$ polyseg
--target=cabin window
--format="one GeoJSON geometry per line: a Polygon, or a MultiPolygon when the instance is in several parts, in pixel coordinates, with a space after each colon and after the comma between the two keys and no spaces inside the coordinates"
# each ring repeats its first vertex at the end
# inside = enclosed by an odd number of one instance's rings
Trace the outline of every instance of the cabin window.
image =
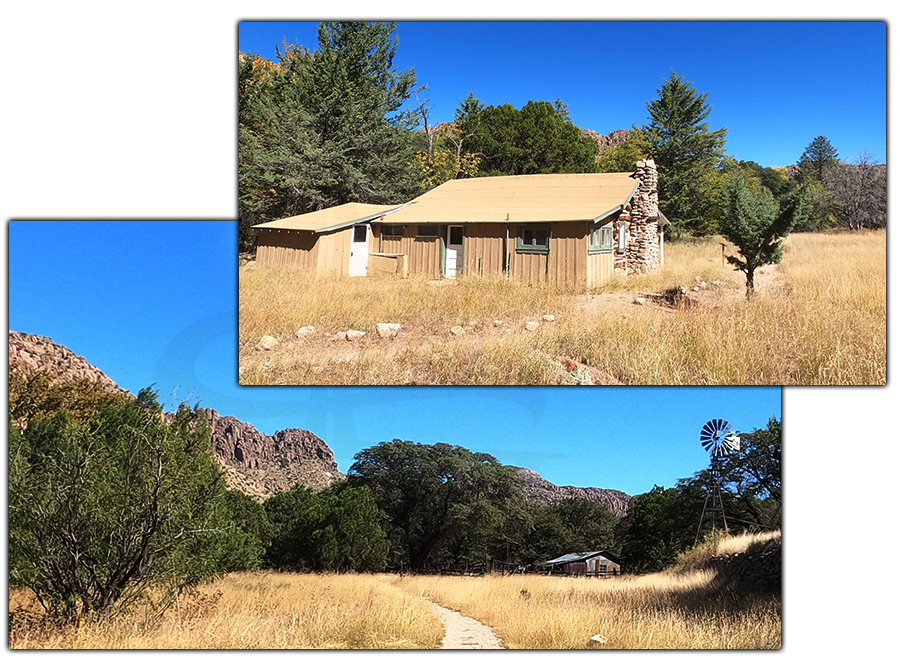
{"type": "Polygon", "coordinates": [[[438,237],[440,227],[437,225],[418,225],[417,232],[417,237],[438,237]]]}
{"type": "Polygon", "coordinates": [[[612,252],[613,248],[613,230],[610,224],[595,227],[590,231],[589,240],[589,253],[591,254],[612,252]]]}
{"type": "Polygon", "coordinates": [[[382,225],[382,237],[402,237],[404,233],[404,225],[382,225]]]}
{"type": "Polygon", "coordinates": [[[624,253],[626,249],[626,240],[627,228],[626,223],[622,222],[618,225],[618,229],[617,252],[620,254],[624,253]]]}
{"type": "Polygon", "coordinates": [[[549,224],[527,224],[519,226],[517,238],[517,253],[549,254],[551,233],[549,224]]]}

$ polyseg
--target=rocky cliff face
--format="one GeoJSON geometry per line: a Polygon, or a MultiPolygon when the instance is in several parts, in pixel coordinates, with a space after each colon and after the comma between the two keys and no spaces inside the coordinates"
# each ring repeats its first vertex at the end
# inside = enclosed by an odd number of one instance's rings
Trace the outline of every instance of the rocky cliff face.
{"type": "Polygon", "coordinates": [[[537,473],[527,468],[513,467],[516,472],[525,484],[525,494],[528,499],[548,504],[553,504],[562,500],[572,498],[583,499],[600,503],[617,516],[624,516],[627,511],[631,496],[621,491],[594,487],[557,486],[543,478],[537,473]]]}
{"type": "Polygon", "coordinates": [[[272,436],[265,435],[249,424],[229,416],[224,417],[214,410],[206,410],[214,451],[229,480],[229,484],[259,499],[264,499],[299,483],[316,490],[322,489],[343,478],[334,459],[333,452],[323,440],[309,431],[300,429],[290,429],[278,431],[272,436]]]}
{"type": "MultiPolygon", "coordinates": [[[[298,429],[279,430],[272,436],[265,435],[249,424],[232,417],[223,417],[216,410],[205,410],[211,431],[211,441],[215,456],[225,472],[228,485],[261,500],[299,484],[319,490],[344,477],[338,470],[332,451],[324,441],[309,431],[298,429]]],[[[40,371],[50,374],[52,382],[69,382],[83,380],[100,383],[116,391],[122,391],[115,382],[81,356],[45,337],[9,331],[9,367],[27,375],[40,371]]]]}
{"type": "Polygon", "coordinates": [[[100,383],[111,391],[124,391],[99,369],[90,364],[85,358],[76,354],[66,347],[57,344],[47,337],[17,332],[9,330],[9,369],[17,368],[25,377],[39,371],[49,374],[52,382],[68,383],[78,380],[85,380],[95,383],[100,383]]]}
{"type": "Polygon", "coordinates": [[[583,129],[581,134],[589,136],[597,141],[601,152],[608,147],[612,147],[617,146],[626,141],[631,131],[622,129],[613,131],[607,135],[603,135],[589,129],[583,129]]]}

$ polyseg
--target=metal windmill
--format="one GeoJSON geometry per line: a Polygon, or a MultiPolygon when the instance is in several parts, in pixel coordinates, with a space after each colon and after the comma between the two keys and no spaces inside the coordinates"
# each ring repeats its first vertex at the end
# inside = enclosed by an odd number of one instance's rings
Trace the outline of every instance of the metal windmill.
{"type": "Polygon", "coordinates": [[[726,533],[728,529],[721,492],[721,473],[719,461],[729,452],[740,450],[740,438],[729,422],[722,419],[714,419],[707,422],[703,427],[700,433],[700,441],[703,448],[710,453],[710,469],[713,479],[712,488],[707,488],[706,496],[695,540],[695,544],[699,538],[707,508],[709,508],[713,519],[713,530],[715,530],[716,514],[721,511],[723,525],[726,533]]]}

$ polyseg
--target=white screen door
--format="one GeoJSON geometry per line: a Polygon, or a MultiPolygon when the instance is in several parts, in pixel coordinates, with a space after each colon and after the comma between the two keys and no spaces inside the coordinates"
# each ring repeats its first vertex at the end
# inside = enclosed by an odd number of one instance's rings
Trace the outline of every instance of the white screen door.
{"type": "Polygon", "coordinates": [[[445,277],[452,279],[461,273],[464,260],[463,257],[463,243],[464,237],[463,226],[449,225],[447,232],[447,241],[446,260],[445,277]]]}
{"type": "Polygon", "coordinates": [[[364,225],[354,225],[351,230],[351,248],[349,262],[349,276],[365,276],[367,273],[367,268],[369,252],[369,238],[370,226],[366,224],[364,225]]]}

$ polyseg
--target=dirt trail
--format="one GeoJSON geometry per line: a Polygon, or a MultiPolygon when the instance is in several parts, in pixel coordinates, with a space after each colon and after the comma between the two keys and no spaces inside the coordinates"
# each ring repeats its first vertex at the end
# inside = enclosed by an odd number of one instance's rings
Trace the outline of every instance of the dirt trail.
{"type": "Polygon", "coordinates": [[[445,634],[441,648],[446,649],[505,649],[501,639],[494,634],[491,628],[469,617],[464,616],[457,612],[440,606],[432,602],[431,606],[434,612],[439,616],[445,627],[445,634]]]}

